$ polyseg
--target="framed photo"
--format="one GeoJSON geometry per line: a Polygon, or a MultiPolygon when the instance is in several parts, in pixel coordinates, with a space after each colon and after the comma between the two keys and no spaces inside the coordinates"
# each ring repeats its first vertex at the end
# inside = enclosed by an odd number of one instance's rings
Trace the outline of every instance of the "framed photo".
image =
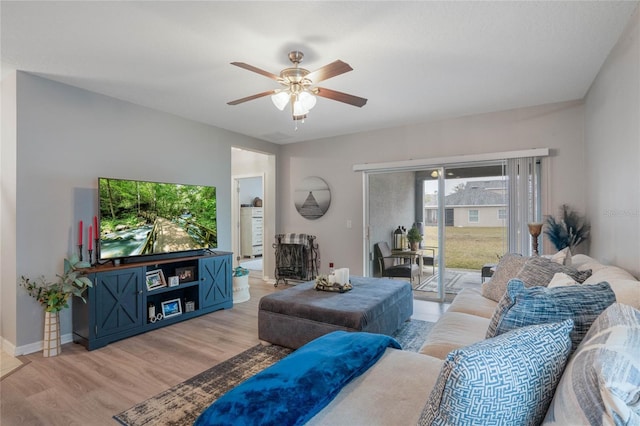
{"type": "Polygon", "coordinates": [[[164,319],[183,314],[182,313],[181,301],[180,298],[175,298],[177,299],[173,299],[161,302],[161,308],[164,319]]]}
{"type": "Polygon", "coordinates": [[[177,275],[180,283],[195,281],[195,266],[190,266],[186,267],[176,268],[175,273],[176,277],[177,275]]]}
{"type": "Polygon", "coordinates": [[[179,284],[179,277],[177,276],[172,276],[168,277],[168,286],[171,287],[178,286],[179,284]]]}
{"type": "Polygon", "coordinates": [[[149,291],[164,287],[167,285],[165,279],[162,269],[157,270],[149,271],[146,274],[146,282],[147,290],[149,291]]]}

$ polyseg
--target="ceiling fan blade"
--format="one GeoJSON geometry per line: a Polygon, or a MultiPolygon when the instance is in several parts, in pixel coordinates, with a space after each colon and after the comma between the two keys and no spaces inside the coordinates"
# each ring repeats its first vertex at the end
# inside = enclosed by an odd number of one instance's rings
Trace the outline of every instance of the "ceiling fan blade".
{"type": "Polygon", "coordinates": [[[277,93],[276,89],[260,93],[246,97],[232,101],[231,101],[226,104],[231,105],[235,105],[252,100],[277,93]]]}
{"type": "Polygon", "coordinates": [[[367,103],[367,99],[344,93],[324,88],[315,88],[314,93],[318,96],[337,101],[349,104],[354,106],[361,107],[367,103]]]}
{"type": "Polygon", "coordinates": [[[261,69],[251,65],[241,62],[232,62],[231,64],[247,70],[252,71],[272,79],[277,81],[280,77],[270,72],[261,69]]]}
{"type": "Polygon", "coordinates": [[[306,75],[306,78],[310,80],[314,83],[320,82],[325,80],[336,76],[353,70],[350,65],[340,60],[337,60],[325,66],[306,75]]]}

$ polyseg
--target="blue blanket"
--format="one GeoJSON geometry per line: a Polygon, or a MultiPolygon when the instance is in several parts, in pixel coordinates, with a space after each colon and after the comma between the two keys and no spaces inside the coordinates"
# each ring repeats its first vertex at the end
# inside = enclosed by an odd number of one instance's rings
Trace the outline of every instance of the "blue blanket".
{"type": "Polygon", "coordinates": [[[201,414],[194,424],[198,426],[209,425],[302,425],[329,404],[345,385],[364,372],[377,361],[388,347],[400,349],[399,343],[389,336],[368,333],[336,331],[316,339],[303,346],[282,360],[245,381],[219,398],[201,414]]]}

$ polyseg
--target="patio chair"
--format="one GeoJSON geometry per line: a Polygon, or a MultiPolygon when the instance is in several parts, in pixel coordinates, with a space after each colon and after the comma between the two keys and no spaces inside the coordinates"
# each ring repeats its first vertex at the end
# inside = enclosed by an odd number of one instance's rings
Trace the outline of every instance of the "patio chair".
{"type": "Polygon", "coordinates": [[[409,278],[411,283],[415,277],[419,280],[420,273],[419,266],[412,262],[395,264],[401,258],[393,255],[390,248],[386,242],[379,242],[374,245],[374,252],[375,256],[378,260],[378,264],[381,272],[381,277],[398,278],[409,278]]]}

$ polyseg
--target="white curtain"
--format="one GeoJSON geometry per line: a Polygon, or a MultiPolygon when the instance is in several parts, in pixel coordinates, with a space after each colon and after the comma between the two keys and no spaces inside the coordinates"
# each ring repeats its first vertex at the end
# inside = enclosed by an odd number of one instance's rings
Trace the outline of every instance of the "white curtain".
{"type": "Polygon", "coordinates": [[[507,171],[509,202],[509,252],[531,255],[532,251],[531,237],[528,230],[528,224],[534,222],[541,222],[540,195],[540,164],[538,158],[534,157],[520,157],[507,159],[507,171]]]}

